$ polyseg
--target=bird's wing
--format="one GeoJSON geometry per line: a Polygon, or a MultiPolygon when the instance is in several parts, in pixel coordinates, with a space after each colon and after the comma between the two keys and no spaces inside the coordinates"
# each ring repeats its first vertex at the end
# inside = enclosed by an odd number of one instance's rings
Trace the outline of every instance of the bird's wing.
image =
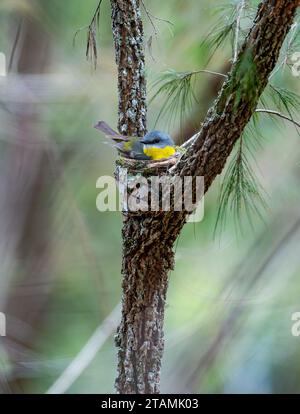
{"type": "Polygon", "coordinates": [[[94,127],[104,133],[106,137],[112,139],[115,143],[113,146],[125,157],[135,159],[151,159],[147,156],[143,153],[143,146],[138,137],[124,136],[113,130],[107,123],[103,121],[99,121],[94,127]]]}

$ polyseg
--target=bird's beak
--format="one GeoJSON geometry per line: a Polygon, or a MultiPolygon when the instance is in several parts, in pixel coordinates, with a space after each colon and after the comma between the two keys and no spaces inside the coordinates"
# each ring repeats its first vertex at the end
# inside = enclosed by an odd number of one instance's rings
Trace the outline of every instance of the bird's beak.
{"type": "Polygon", "coordinates": [[[143,144],[147,144],[147,142],[142,139],[139,141],[143,144]]]}

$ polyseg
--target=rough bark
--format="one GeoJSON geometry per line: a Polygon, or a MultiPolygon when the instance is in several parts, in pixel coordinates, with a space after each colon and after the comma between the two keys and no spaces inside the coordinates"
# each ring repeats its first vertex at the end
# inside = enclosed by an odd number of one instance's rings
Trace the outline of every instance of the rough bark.
{"type": "MultiPolygon", "coordinates": [[[[168,283],[168,274],[174,264],[173,244],[185,222],[188,213],[171,211],[150,214],[124,215],[123,236],[123,302],[122,319],[115,342],[119,348],[119,369],[116,385],[117,391],[121,393],[159,393],[161,359],[163,352],[163,330],[164,308],[168,283]]],[[[284,39],[292,23],[299,1],[267,0],[260,3],[254,23],[240,51],[237,62],[232,68],[227,81],[224,85],[213,107],[208,113],[198,137],[170,173],[181,176],[205,176],[205,192],[219,173],[220,174],[235,143],[241,135],[256,107],[258,100],[268,81],[269,76],[275,65],[284,39]],[[253,70],[249,71],[243,64],[245,57],[253,63],[253,70]]],[[[140,121],[145,121],[144,115],[146,111],[145,104],[144,56],[142,49],[142,29],[138,9],[139,1],[131,0],[126,2],[114,0],[112,4],[113,8],[113,24],[119,70],[119,80],[120,112],[119,127],[122,132],[141,132],[140,121]],[[134,119],[126,115],[132,104],[131,95],[141,98],[137,113],[134,119]],[[134,69],[140,68],[139,75],[133,76],[128,70],[128,61],[134,62],[134,69]],[[140,94],[136,92],[136,78],[141,88],[140,94]],[[142,66],[137,65],[136,58],[142,57],[142,66]],[[133,43],[130,39],[138,35],[138,41],[133,43]]]]}
{"type": "Polygon", "coordinates": [[[112,26],[115,45],[115,55],[118,68],[119,113],[119,121],[118,126],[121,133],[128,135],[144,136],[146,129],[146,94],[145,65],[145,60],[143,44],[143,28],[139,5],[139,0],[111,0],[112,12],[112,26]]]}

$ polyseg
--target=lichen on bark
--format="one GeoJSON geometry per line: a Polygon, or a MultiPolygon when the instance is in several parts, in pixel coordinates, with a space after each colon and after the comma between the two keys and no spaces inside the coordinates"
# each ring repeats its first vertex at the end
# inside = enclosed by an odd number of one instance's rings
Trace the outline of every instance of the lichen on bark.
{"type": "Polygon", "coordinates": [[[145,67],[145,59],[143,43],[143,28],[139,4],[139,0],[111,0],[112,12],[112,27],[115,46],[115,56],[118,69],[119,114],[119,119],[118,126],[120,133],[127,135],[143,136],[146,131],[146,90],[145,67]]]}

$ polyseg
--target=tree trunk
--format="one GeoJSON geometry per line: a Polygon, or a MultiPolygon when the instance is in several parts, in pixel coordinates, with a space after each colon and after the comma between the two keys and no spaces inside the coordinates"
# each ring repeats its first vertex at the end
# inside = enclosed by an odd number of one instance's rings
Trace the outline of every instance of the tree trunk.
{"type": "Polygon", "coordinates": [[[140,13],[139,0],[111,0],[112,12],[112,26],[115,45],[115,53],[118,70],[119,111],[119,131],[125,135],[130,135],[143,136],[146,131],[146,91],[145,68],[145,60],[143,44],[143,27],[140,13]]]}
{"type": "MultiPolygon", "coordinates": [[[[173,245],[186,220],[188,212],[169,211],[136,215],[124,214],[123,237],[123,299],[122,320],[118,330],[116,343],[119,349],[118,375],[116,383],[118,393],[159,393],[160,379],[160,370],[164,344],[163,333],[164,309],[168,283],[168,273],[173,268],[174,260],[173,245]]],[[[255,110],[258,100],[266,85],[270,74],[276,64],[283,41],[293,21],[300,0],[264,0],[260,5],[253,25],[240,51],[237,62],[233,66],[231,71],[214,106],[209,112],[198,136],[193,144],[169,174],[180,176],[204,176],[206,192],[218,174],[220,174],[235,143],[239,138],[255,110]],[[249,71],[249,66],[244,64],[246,58],[253,66],[253,70],[249,71]]],[[[123,133],[141,135],[146,131],[146,116],[143,41],[143,33],[138,0],[111,0],[112,8],[113,28],[119,77],[119,130],[123,133]]]]}
{"type": "Polygon", "coordinates": [[[163,332],[164,311],[166,294],[168,285],[168,272],[173,266],[173,253],[172,248],[173,240],[169,240],[161,231],[161,215],[155,218],[128,216],[124,218],[123,237],[123,265],[122,269],[123,279],[123,302],[122,321],[119,329],[116,343],[119,348],[119,375],[116,383],[119,393],[159,393],[160,368],[164,345],[163,332]]]}

